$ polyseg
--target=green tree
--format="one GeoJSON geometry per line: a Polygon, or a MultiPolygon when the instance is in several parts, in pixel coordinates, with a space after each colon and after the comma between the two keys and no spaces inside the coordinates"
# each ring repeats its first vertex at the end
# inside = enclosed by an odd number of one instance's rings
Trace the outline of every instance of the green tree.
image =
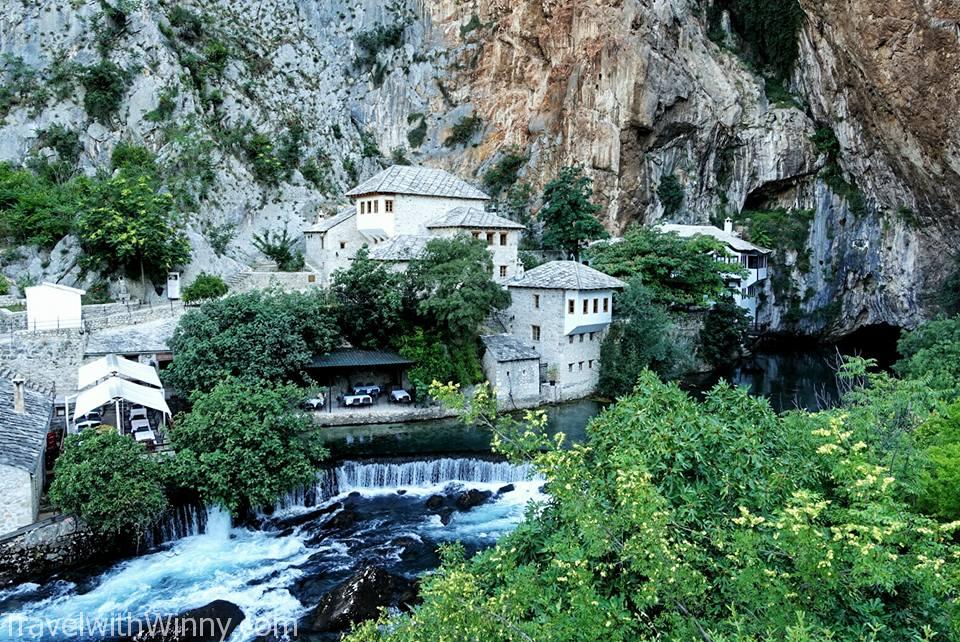
{"type": "Polygon", "coordinates": [[[51,248],[70,232],[85,195],[90,187],[90,180],[84,177],[78,177],[61,184],[48,180],[26,169],[16,169],[7,163],[0,163],[0,239],[14,245],[32,245],[47,249],[51,248]]]}
{"type": "Polygon", "coordinates": [[[304,258],[301,252],[296,249],[297,239],[291,235],[286,228],[281,232],[266,230],[259,234],[253,233],[252,244],[267,257],[276,263],[280,271],[289,272],[302,270],[304,266],[304,258]]]}
{"type": "Polygon", "coordinates": [[[429,241],[422,256],[411,262],[408,272],[408,287],[418,301],[416,311],[447,340],[455,341],[476,337],[479,328],[490,313],[508,306],[510,301],[509,294],[492,280],[493,263],[485,242],[463,235],[452,238],[436,238],[429,241]]]}
{"type": "Polygon", "coordinates": [[[228,287],[221,277],[201,272],[190,285],[183,289],[181,294],[183,301],[188,303],[192,302],[218,298],[224,296],[228,291],[228,287]]]}
{"type": "Polygon", "coordinates": [[[192,410],[177,419],[171,432],[181,483],[198,490],[204,501],[216,504],[228,510],[236,517],[243,517],[249,510],[271,505],[289,491],[309,485],[315,480],[317,471],[327,454],[314,421],[296,409],[296,404],[302,397],[302,390],[293,386],[276,386],[264,381],[227,379],[220,382],[208,393],[196,393],[191,396],[192,410]]]}
{"type": "Polygon", "coordinates": [[[672,321],[666,309],[653,301],[652,293],[643,286],[640,279],[634,278],[623,292],[615,297],[614,306],[618,319],[610,328],[601,347],[599,388],[604,394],[617,397],[631,392],[644,369],[650,369],[666,380],[678,376],[687,370],[691,364],[689,344],[678,337],[672,321]]]}
{"type": "Polygon", "coordinates": [[[65,513],[77,515],[98,533],[105,535],[133,534],[138,541],[157,523],[167,509],[160,467],[156,459],[147,455],[145,448],[129,437],[119,435],[113,428],[102,430],[85,430],[79,434],[66,436],[62,453],[56,463],[54,479],[50,486],[49,497],[52,504],[65,513]]]}
{"type": "Polygon", "coordinates": [[[897,344],[898,351],[902,357],[894,366],[897,373],[906,378],[928,378],[931,385],[937,389],[951,391],[954,397],[960,384],[960,316],[949,318],[942,318],[926,323],[915,330],[904,333],[897,344]]]}
{"type": "MultiPolygon", "coordinates": [[[[906,488],[883,463],[887,457],[883,435],[843,410],[777,416],[765,401],[724,383],[712,389],[700,404],[648,372],[641,376],[635,390],[589,424],[589,443],[563,449],[547,437],[545,416],[530,414],[525,422],[480,420],[495,429],[494,442],[505,452],[529,458],[546,477],[551,497],[528,513],[527,521],[493,548],[467,561],[455,550],[446,552],[441,569],[425,580],[421,590],[425,602],[413,612],[360,626],[350,640],[535,640],[542,642],[578,640],[862,640],[955,639],[958,624],[956,523],[942,524],[916,513],[905,499],[906,488]]],[[[460,402],[472,414],[489,415],[489,391],[482,387],[471,402],[460,402]]]]}
{"type": "Polygon", "coordinates": [[[190,256],[190,245],[182,230],[182,218],[173,211],[173,197],[168,193],[158,193],[150,177],[143,174],[133,176],[121,171],[117,176],[95,184],[77,219],[77,231],[84,254],[82,261],[85,267],[107,272],[123,271],[133,274],[138,270],[144,288],[148,274],[154,282],[158,282],[170,268],[188,263],[190,256]]]}
{"type": "Polygon", "coordinates": [[[171,347],[177,357],[163,373],[167,383],[186,395],[195,391],[210,391],[218,382],[229,377],[276,382],[304,382],[304,371],[313,356],[327,353],[337,345],[339,338],[334,312],[323,293],[315,291],[307,293],[267,291],[256,291],[238,294],[206,302],[198,309],[189,311],[181,318],[171,341],[171,347]]]}
{"type": "Polygon", "coordinates": [[[589,249],[588,256],[593,267],[610,275],[626,279],[639,276],[652,293],[655,302],[669,306],[704,306],[729,295],[725,275],[738,270],[735,266],[716,260],[716,256],[726,256],[726,249],[723,244],[708,236],[697,236],[688,239],[640,226],[630,227],[620,242],[595,245],[589,249]]]}
{"type": "Polygon", "coordinates": [[[706,314],[699,338],[700,352],[705,361],[714,367],[720,367],[734,363],[742,357],[744,346],[750,326],[750,321],[746,312],[734,303],[730,297],[726,297],[713,306],[706,314]]]}
{"type": "Polygon", "coordinates": [[[87,113],[93,118],[104,124],[108,124],[110,120],[118,110],[126,93],[129,74],[115,64],[107,60],[102,60],[96,64],[85,69],[82,74],[81,80],[85,90],[84,97],[84,106],[87,113]]]}
{"type": "Polygon", "coordinates": [[[663,176],[657,188],[657,194],[664,208],[665,213],[668,217],[679,211],[683,205],[685,195],[683,185],[675,175],[671,173],[663,176]]]}
{"type": "Polygon", "coordinates": [[[364,247],[358,251],[348,269],[336,270],[332,276],[331,292],[336,303],[336,311],[340,329],[349,342],[358,347],[370,348],[383,347],[395,336],[402,323],[403,303],[402,278],[381,262],[370,260],[368,248],[364,247]]]}
{"type": "Polygon", "coordinates": [[[537,215],[543,226],[543,242],[545,247],[564,251],[575,259],[579,260],[582,244],[590,240],[604,238],[609,236],[595,215],[601,208],[592,202],[591,179],[583,174],[582,166],[570,166],[562,169],[557,177],[546,185],[542,196],[543,206],[537,215]]]}
{"type": "Polygon", "coordinates": [[[935,414],[916,431],[915,436],[916,445],[921,449],[920,481],[918,495],[918,506],[925,512],[945,521],[952,521],[960,519],[960,402],[955,402],[944,410],[943,414],[935,414]]]}

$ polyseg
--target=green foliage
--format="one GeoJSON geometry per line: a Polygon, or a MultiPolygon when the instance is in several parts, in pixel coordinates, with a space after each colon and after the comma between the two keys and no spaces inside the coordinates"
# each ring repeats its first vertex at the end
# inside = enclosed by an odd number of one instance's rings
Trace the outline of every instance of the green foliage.
{"type": "Polygon", "coordinates": [[[349,157],[344,157],[341,162],[343,170],[347,174],[348,178],[352,184],[356,184],[359,178],[359,171],[353,158],[349,157]]]}
{"type": "Polygon", "coordinates": [[[469,143],[480,130],[482,126],[482,120],[476,115],[462,117],[458,122],[454,124],[449,135],[444,142],[445,147],[463,146],[469,143]]]}
{"type": "Polygon", "coordinates": [[[733,29],[744,41],[743,55],[748,60],[779,79],[788,79],[794,67],[798,53],[798,35],[804,19],[804,14],[797,0],[719,0],[709,5],[708,17],[711,27],[711,37],[718,37],[720,17],[724,10],[729,11],[733,29]]]}
{"type": "Polygon", "coordinates": [[[936,295],[937,303],[946,314],[960,314],[960,256],[954,259],[953,266],[936,295]]]}
{"type": "Polygon", "coordinates": [[[106,0],[99,0],[103,13],[95,16],[92,27],[97,48],[100,55],[105,57],[118,46],[120,39],[127,33],[129,12],[135,8],[135,2],[131,0],[118,0],[112,4],[106,0]]]}
{"type": "Polygon", "coordinates": [[[417,114],[419,117],[419,122],[413,129],[408,132],[407,137],[411,149],[416,149],[420,147],[426,139],[427,129],[428,128],[426,120],[423,114],[417,114]]]}
{"type": "Polygon", "coordinates": [[[188,303],[218,298],[224,296],[228,291],[228,287],[221,277],[201,272],[190,285],[183,289],[181,295],[183,301],[188,303]]]}
{"type": "Polygon", "coordinates": [[[233,240],[235,233],[235,225],[229,223],[215,224],[205,223],[203,231],[205,236],[217,256],[225,256],[229,243],[233,240]]]}
{"type": "Polygon", "coordinates": [[[657,188],[657,194],[664,208],[664,213],[668,218],[677,212],[682,208],[685,198],[685,194],[683,186],[675,175],[672,173],[663,176],[657,188]]]}
{"type": "Polygon", "coordinates": [[[170,268],[188,263],[190,258],[190,244],[182,230],[182,219],[174,212],[172,196],[168,193],[157,193],[151,177],[120,172],[117,176],[93,184],[76,221],[76,231],[84,252],[81,262],[86,268],[108,273],[125,272],[129,274],[139,274],[142,281],[148,274],[154,283],[160,282],[170,268]]]}
{"type": "Polygon", "coordinates": [[[164,122],[170,119],[176,109],[177,105],[176,97],[178,96],[179,90],[175,87],[162,90],[159,95],[157,107],[144,115],[145,120],[156,123],[164,122]]]}
{"type": "Polygon", "coordinates": [[[0,68],[0,121],[4,120],[12,110],[21,107],[30,107],[33,112],[38,112],[46,102],[46,94],[41,91],[36,71],[25,63],[21,57],[16,57],[5,53],[0,60],[3,64],[0,68]]]}
{"type": "Polygon", "coordinates": [[[819,154],[826,156],[827,162],[821,173],[822,178],[835,194],[845,199],[851,212],[858,217],[867,214],[867,205],[863,194],[857,187],[846,179],[840,164],[841,148],[835,133],[831,128],[824,126],[817,129],[811,137],[811,141],[819,154]]]}
{"type": "Polygon", "coordinates": [[[339,338],[334,312],[322,292],[290,293],[258,291],[238,294],[206,302],[200,308],[187,312],[181,319],[171,341],[171,347],[178,357],[163,373],[165,381],[183,394],[199,391],[210,391],[218,381],[230,376],[256,380],[302,383],[305,379],[304,371],[313,356],[327,353],[337,345],[339,338]]]}
{"type": "Polygon", "coordinates": [[[346,339],[354,346],[364,348],[385,348],[401,326],[403,306],[402,277],[387,267],[384,263],[370,259],[368,250],[365,245],[356,254],[348,269],[339,269],[332,274],[330,290],[336,303],[336,312],[340,329],[346,339]]]}
{"type": "Polygon", "coordinates": [[[734,364],[742,357],[744,346],[750,326],[750,321],[747,313],[729,298],[725,298],[713,306],[706,314],[699,338],[700,353],[704,360],[715,368],[734,364]]]}
{"type": "Polygon", "coordinates": [[[422,256],[411,262],[408,272],[409,288],[417,302],[415,311],[428,322],[427,326],[435,329],[448,340],[458,342],[468,337],[476,337],[480,326],[490,313],[509,306],[510,296],[492,280],[493,266],[492,259],[484,241],[463,235],[452,238],[436,238],[429,241],[422,256]]]}
{"type": "Polygon", "coordinates": [[[85,68],[81,76],[81,81],[85,89],[84,100],[84,107],[88,115],[107,126],[117,112],[126,93],[129,76],[127,72],[108,60],[102,60],[94,65],[85,68]]]}
{"type": "Polygon", "coordinates": [[[309,182],[317,189],[323,193],[330,193],[335,189],[335,185],[333,181],[331,159],[325,154],[319,154],[308,159],[301,168],[301,172],[305,179],[309,182]]]}
{"type": "Polygon", "coordinates": [[[382,155],[372,131],[368,130],[360,130],[361,154],[361,158],[378,158],[382,155]]]}
{"type": "Polygon", "coordinates": [[[543,205],[537,216],[543,227],[543,243],[548,248],[564,251],[578,261],[582,246],[586,241],[603,238],[609,236],[595,215],[600,211],[600,207],[592,202],[592,180],[583,174],[582,166],[569,166],[562,169],[558,175],[545,186],[542,198],[543,205]]]}
{"type": "Polygon", "coordinates": [[[903,377],[919,379],[926,378],[930,386],[938,390],[951,391],[952,396],[958,395],[957,389],[960,384],[960,315],[950,318],[942,318],[931,321],[912,331],[905,332],[898,341],[897,349],[902,358],[894,366],[895,371],[903,377]]]}
{"type": "Polygon", "coordinates": [[[81,298],[82,305],[95,305],[109,303],[111,299],[108,280],[100,280],[86,288],[86,293],[81,298]]]}
{"type": "Polygon", "coordinates": [[[47,177],[41,177],[27,170],[14,168],[6,163],[0,163],[0,239],[14,245],[31,245],[46,249],[51,248],[71,230],[77,213],[81,209],[84,196],[89,189],[90,181],[84,177],[75,178],[63,184],[59,184],[47,177]]]}
{"type": "Polygon", "coordinates": [[[4,296],[10,294],[11,288],[11,284],[8,278],[4,275],[0,273],[0,296],[4,296]]]}
{"type": "Polygon", "coordinates": [[[358,33],[355,41],[358,51],[355,62],[361,69],[370,69],[375,65],[379,52],[402,46],[405,26],[399,22],[391,25],[379,24],[368,30],[358,33]]]}
{"type": "Polygon", "coordinates": [[[391,161],[393,165],[401,165],[405,166],[411,164],[406,154],[406,149],[401,146],[392,148],[391,153],[391,161]]]}
{"type": "Polygon", "coordinates": [[[168,16],[170,23],[176,30],[178,37],[187,42],[196,42],[202,39],[205,34],[205,22],[203,18],[177,2],[173,7],[168,16]]]}
{"type": "Polygon", "coordinates": [[[502,156],[483,176],[483,181],[491,196],[496,197],[505,191],[509,191],[517,182],[519,172],[526,164],[529,158],[519,153],[518,149],[514,148],[502,156]]]}
{"type": "Polygon", "coordinates": [[[126,171],[133,175],[143,174],[148,176],[152,176],[158,173],[154,154],[144,147],[122,141],[115,146],[111,156],[111,169],[126,171]]]}
{"type": "Polygon", "coordinates": [[[468,34],[482,26],[482,23],[478,15],[474,13],[466,24],[461,25],[459,30],[461,38],[465,38],[468,34]]]}
{"type": "Polygon", "coordinates": [[[783,80],[776,78],[764,77],[765,89],[765,93],[770,104],[776,108],[799,108],[801,107],[797,99],[786,87],[783,80]]]}
{"type": "Polygon", "coordinates": [[[411,613],[361,625],[347,640],[406,642],[436,640],[535,640],[543,642],[578,640],[906,640],[955,639],[957,632],[957,523],[942,524],[916,513],[905,499],[906,486],[888,468],[887,444],[870,414],[859,407],[827,412],[776,415],[764,400],[750,397],[745,390],[720,384],[698,404],[677,388],[645,372],[634,391],[588,425],[589,442],[563,449],[545,435],[545,419],[532,412],[521,422],[489,419],[489,392],[481,387],[472,401],[463,405],[479,424],[492,427],[496,446],[514,457],[530,458],[547,479],[550,499],[529,511],[526,522],[492,548],[467,561],[459,551],[445,551],[441,568],[422,582],[423,604],[411,613]]]}
{"type": "Polygon", "coordinates": [[[760,246],[774,249],[778,252],[794,251],[799,253],[806,250],[810,227],[814,217],[814,210],[791,210],[781,208],[769,210],[745,210],[736,218],[745,228],[745,235],[752,242],[760,246]]]}
{"type": "Polygon", "coordinates": [[[915,432],[916,445],[921,449],[923,463],[920,474],[920,487],[918,493],[918,505],[921,510],[944,521],[952,521],[960,519],[960,441],[960,402],[955,402],[944,410],[943,414],[935,414],[915,432]]]}
{"type": "Polygon", "coordinates": [[[216,170],[213,160],[213,154],[217,145],[197,127],[195,122],[188,121],[185,125],[170,126],[165,129],[165,137],[168,142],[168,152],[164,157],[162,171],[166,183],[180,208],[186,210],[195,207],[199,199],[205,198],[209,192],[216,177],[216,170]]]}
{"type": "Polygon", "coordinates": [[[407,373],[418,401],[425,400],[428,396],[432,382],[448,382],[456,384],[469,385],[483,380],[482,368],[474,341],[453,345],[437,334],[416,326],[412,331],[401,336],[397,342],[397,350],[402,356],[416,363],[407,373]]]}
{"type": "Polygon", "coordinates": [[[289,491],[312,484],[321,463],[327,455],[314,420],[295,409],[302,396],[300,389],[292,386],[275,386],[265,381],[227,379],[217,383],[209,393],[196,393],[191,396],[192,410],[177,419],[171,432],[181,483],[198,490],[204,501],[221,506],[237,517],[245,516],[250,510],[271,505],[289,491]]]}
{"type": "Polygon", "coordinates": [[[642,283],[641,279],[634,277],[622,294],[615,295],[614,306],[618,319],[609,329],[601,347],[599,388],[604,394],[615,397],[630,393],[644,370],[651,370],[667,381],[689,370],[691,349],[690,343],[678,337],[672,321],[666,309],[653,301],[653,295],[642,283]]]}
{"type": "Polygon", "coordinates": [[[79,137],[79,133],[60,124],[54,124],[38,132],[38,139],[41,145],[52,149],[56,152],[59,160],[75,167],[82,149],[79,137]]]}
{"type": "Polygon", "coordinates": [[[697,235],[692,238],[682,238],[672,233],[664,233],[640,226],[631,226],[618,243],[598,244],[590,248],[588,256],[593,267],[610,275],[627,280],[638,275],[652,294],[654,302],[670,307],[705,306],[728,295],[725,275],[736,270],[736,266],[719,261],[714,257],[727,255],[725,246],[711,237],[697,235]]]}
{"type": "Polygon", "coordinates": [[[143,446],[129,437],[120,435],[113,428],[107,427],[101,432],[90,429],[66,437],[63,450],[56,463],[54,479],[49,490],[49,498],[52,504],[65,513],[77,515],[96,531],[105,535],[119,535],[132,532],[139,541],[159,520],[167,508],[159,465],[156,459],[148,456],[143,446]]]}
{"type": "Polygon", "coordinates": [[[291,272],[302,270],[304,266],[304,258],[301,252],[296,249],[299,240],[290,234],[286,228],[281,232],[266,230],[258,234],[254,234],[252,238],[252,245],[270,259],[276,263],[280,271],[291,272]]]}

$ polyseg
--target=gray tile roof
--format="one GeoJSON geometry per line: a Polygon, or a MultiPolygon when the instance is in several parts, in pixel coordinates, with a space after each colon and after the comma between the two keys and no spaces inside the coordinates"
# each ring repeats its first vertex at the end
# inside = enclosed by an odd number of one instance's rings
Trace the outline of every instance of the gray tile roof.
{"type": "Polygon", "coordinates": [[[415,363],[394,352],[374,350],[351,349],[336,349],[327,354],[313,357],[311,367],[316,369],[333,368],[347,368],[409,366],[415,363]]]}
{"type": "Polygon", "coordinates": [[[541,356],[535,347],[512,335],[504,334],[490,335],[480,337],[487,350],[491,352],[495,359],[499,362],[506,362],[526,360],[538,360],[541,356]]]}
{"type": "Polygon", "coordinates": [[[752,251],[766,254],[772,251],[755,245],[738,236],[711,225],[660,224],[656,226],[658,230],[669,233],[675,233],[682,237],[688,238],[698,235],[703,235],[713,237],[738,252],[748,252],[752,251]]]}
{"type": "Polygon", "coordinates": [[[370,247],[369,257],[374,260],[403,262],[416,259],[424,252],[427,243],[430,239],[422,236],[408,235],[399,235],[377,245],[370,247]]]}
{"type": "Polygon", "coordinates": [[[429,229],[446,228],[482,228],[505,229],[525,229],[524,225],[497,215],[493,213],[470,207],[458,207],[451,210],[444,215],[430,222],[425,226],[429,229]]]}
{"type": "Polygon", "coordinates": [[[169,343],[180,317],[178,316],[129,326],[110,328],[94,331],[89,334],[84,355],[89,356],[98,356],[110,354],[140,354],[161,353],[170,351],[169,343]]]}
{"type": "Polygon", "coordinates": [[[53,405],[53,398],[51,394],[27,387],[25,391],[25,413],[14,413],[13,401],[14,387],[12,381],[15,376],[5,371],[0,374],[0,464],[10,466],[33,473],[45,451],[46,436],[52,415],[53,405]]]}
{"type": "Polygon", "coordinates": [[[526,272],[521,276],[507,283],[507,287],[516,287],[546,289],[583,290],[618,289],[626,287],[624,282],[583,264],[573,261],[551,261],[526,272]]]}
{"type": "Polygon", "coordinates": [[[575,335],[601,331],[608,327],[609,324],[605,323],[601,323],[597,324],[588,324],[577,326],[567,333],[567,335],[575,335]]]}
{"type": "Polygon", "coordinates": [[[318,222],[304,230],[305,233],[321,233],[326,232],[354,216],[356,213],[356,207],[349,207],[340,210],[336,215],[319,220],[318,222]]]}
{"type": "Polygon", "coordinates": [[[424,167],[394,165],[366,180],[347,192],[347,196],[359,196],[367,194],[401,194],[444,197],[452,198],[489,200],[489,196],[452,174],[444,170],[424,167]]]}

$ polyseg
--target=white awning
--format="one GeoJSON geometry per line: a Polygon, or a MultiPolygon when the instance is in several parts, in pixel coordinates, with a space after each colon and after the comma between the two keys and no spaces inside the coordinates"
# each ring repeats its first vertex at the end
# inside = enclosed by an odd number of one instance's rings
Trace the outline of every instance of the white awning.
{"type": "Polygon", "coordinates": [[[143,364],[115,355],[108,355],[80,367],[78,377],[78,390],[83,390],[101,380],[117,376],[147,384],[159,388],[163,388],[157,372],[152,366],[143,364]]]}
{"type": "Polygon", "coordinates": [[[74,421],[82,415],[120,399],[162,412],[169,416],[171,412],[164,398],[163,390],[145,386],[117,377],[112,377],[92,387],[79,393],[76,399],[74,409],[74,421]]]}

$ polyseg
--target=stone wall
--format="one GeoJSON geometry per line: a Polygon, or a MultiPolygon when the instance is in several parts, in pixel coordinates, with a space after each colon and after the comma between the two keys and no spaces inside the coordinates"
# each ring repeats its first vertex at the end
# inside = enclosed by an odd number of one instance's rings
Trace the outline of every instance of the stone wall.
{"type": "Polygon", "coordinates": [[[382,410],[376,407],[368,407],[349,412],[341,409],[333,412],[319,411],[311,413],[315,421],[322,426],[340,426],[378,424],[394,424],[454,417],[458,413],[442,406],[418,407],[409,405],[400,407],[393,405],[382,410]]]}
{"type": "Polygon", "coordinates": [[[54,388],[58,396],[75,392],[77,380],[77,371],[82,359],[85,344],[84,335],[78,330],[65,330],[57,332],[34,333],[25,331],[7,332],[0,335],[0,364],[23,376],[32,383],[54,388]]]}
{"type": "Polygon", "coordinates": [[[84,326],[87,331],[93,331],[106,328],[137,324],[174,317],[182,315],[185,309],[184,303],[177,301],[169,301],[146,306],[127,306],[123,304],[108,304],[104,306],[84,306],[83,310],[84,326]]]}
{"type": "Polygon", "coordinates": [[[314,272],[248,272],[231,292],[235,293],[272,288],[278,288],[285,291],[303,290],[321,286],[321,276],[314,272]]]}
{"type": "Polygon", "coordinates": [[[21,469],[6,465],[0,465],[0,534],[11,532],[30,524],[35,520],[37,499],[33,494],[34,485],[28,472],[21,469]]]}
{"type": "Polygon", "coordinates": [[[511,408],[523,403],[525,407],[531,400],[540,401],[540,383],[539,379],[540,363],[539,359],[504,362],[497,361],[488,349],[483,358],[483,364],[484,372],[494,389],[497,397],[498,403],[502,408],[511,408]]]}
{"type": "Polygon", "coordinates": [[[36,578],[97,557],[107,549],[101,539],[95,536],[87,526],[75,518],[61,516],[37,523],[4,536],[0,538],[0,588],[31,578],[36,578]]]}

